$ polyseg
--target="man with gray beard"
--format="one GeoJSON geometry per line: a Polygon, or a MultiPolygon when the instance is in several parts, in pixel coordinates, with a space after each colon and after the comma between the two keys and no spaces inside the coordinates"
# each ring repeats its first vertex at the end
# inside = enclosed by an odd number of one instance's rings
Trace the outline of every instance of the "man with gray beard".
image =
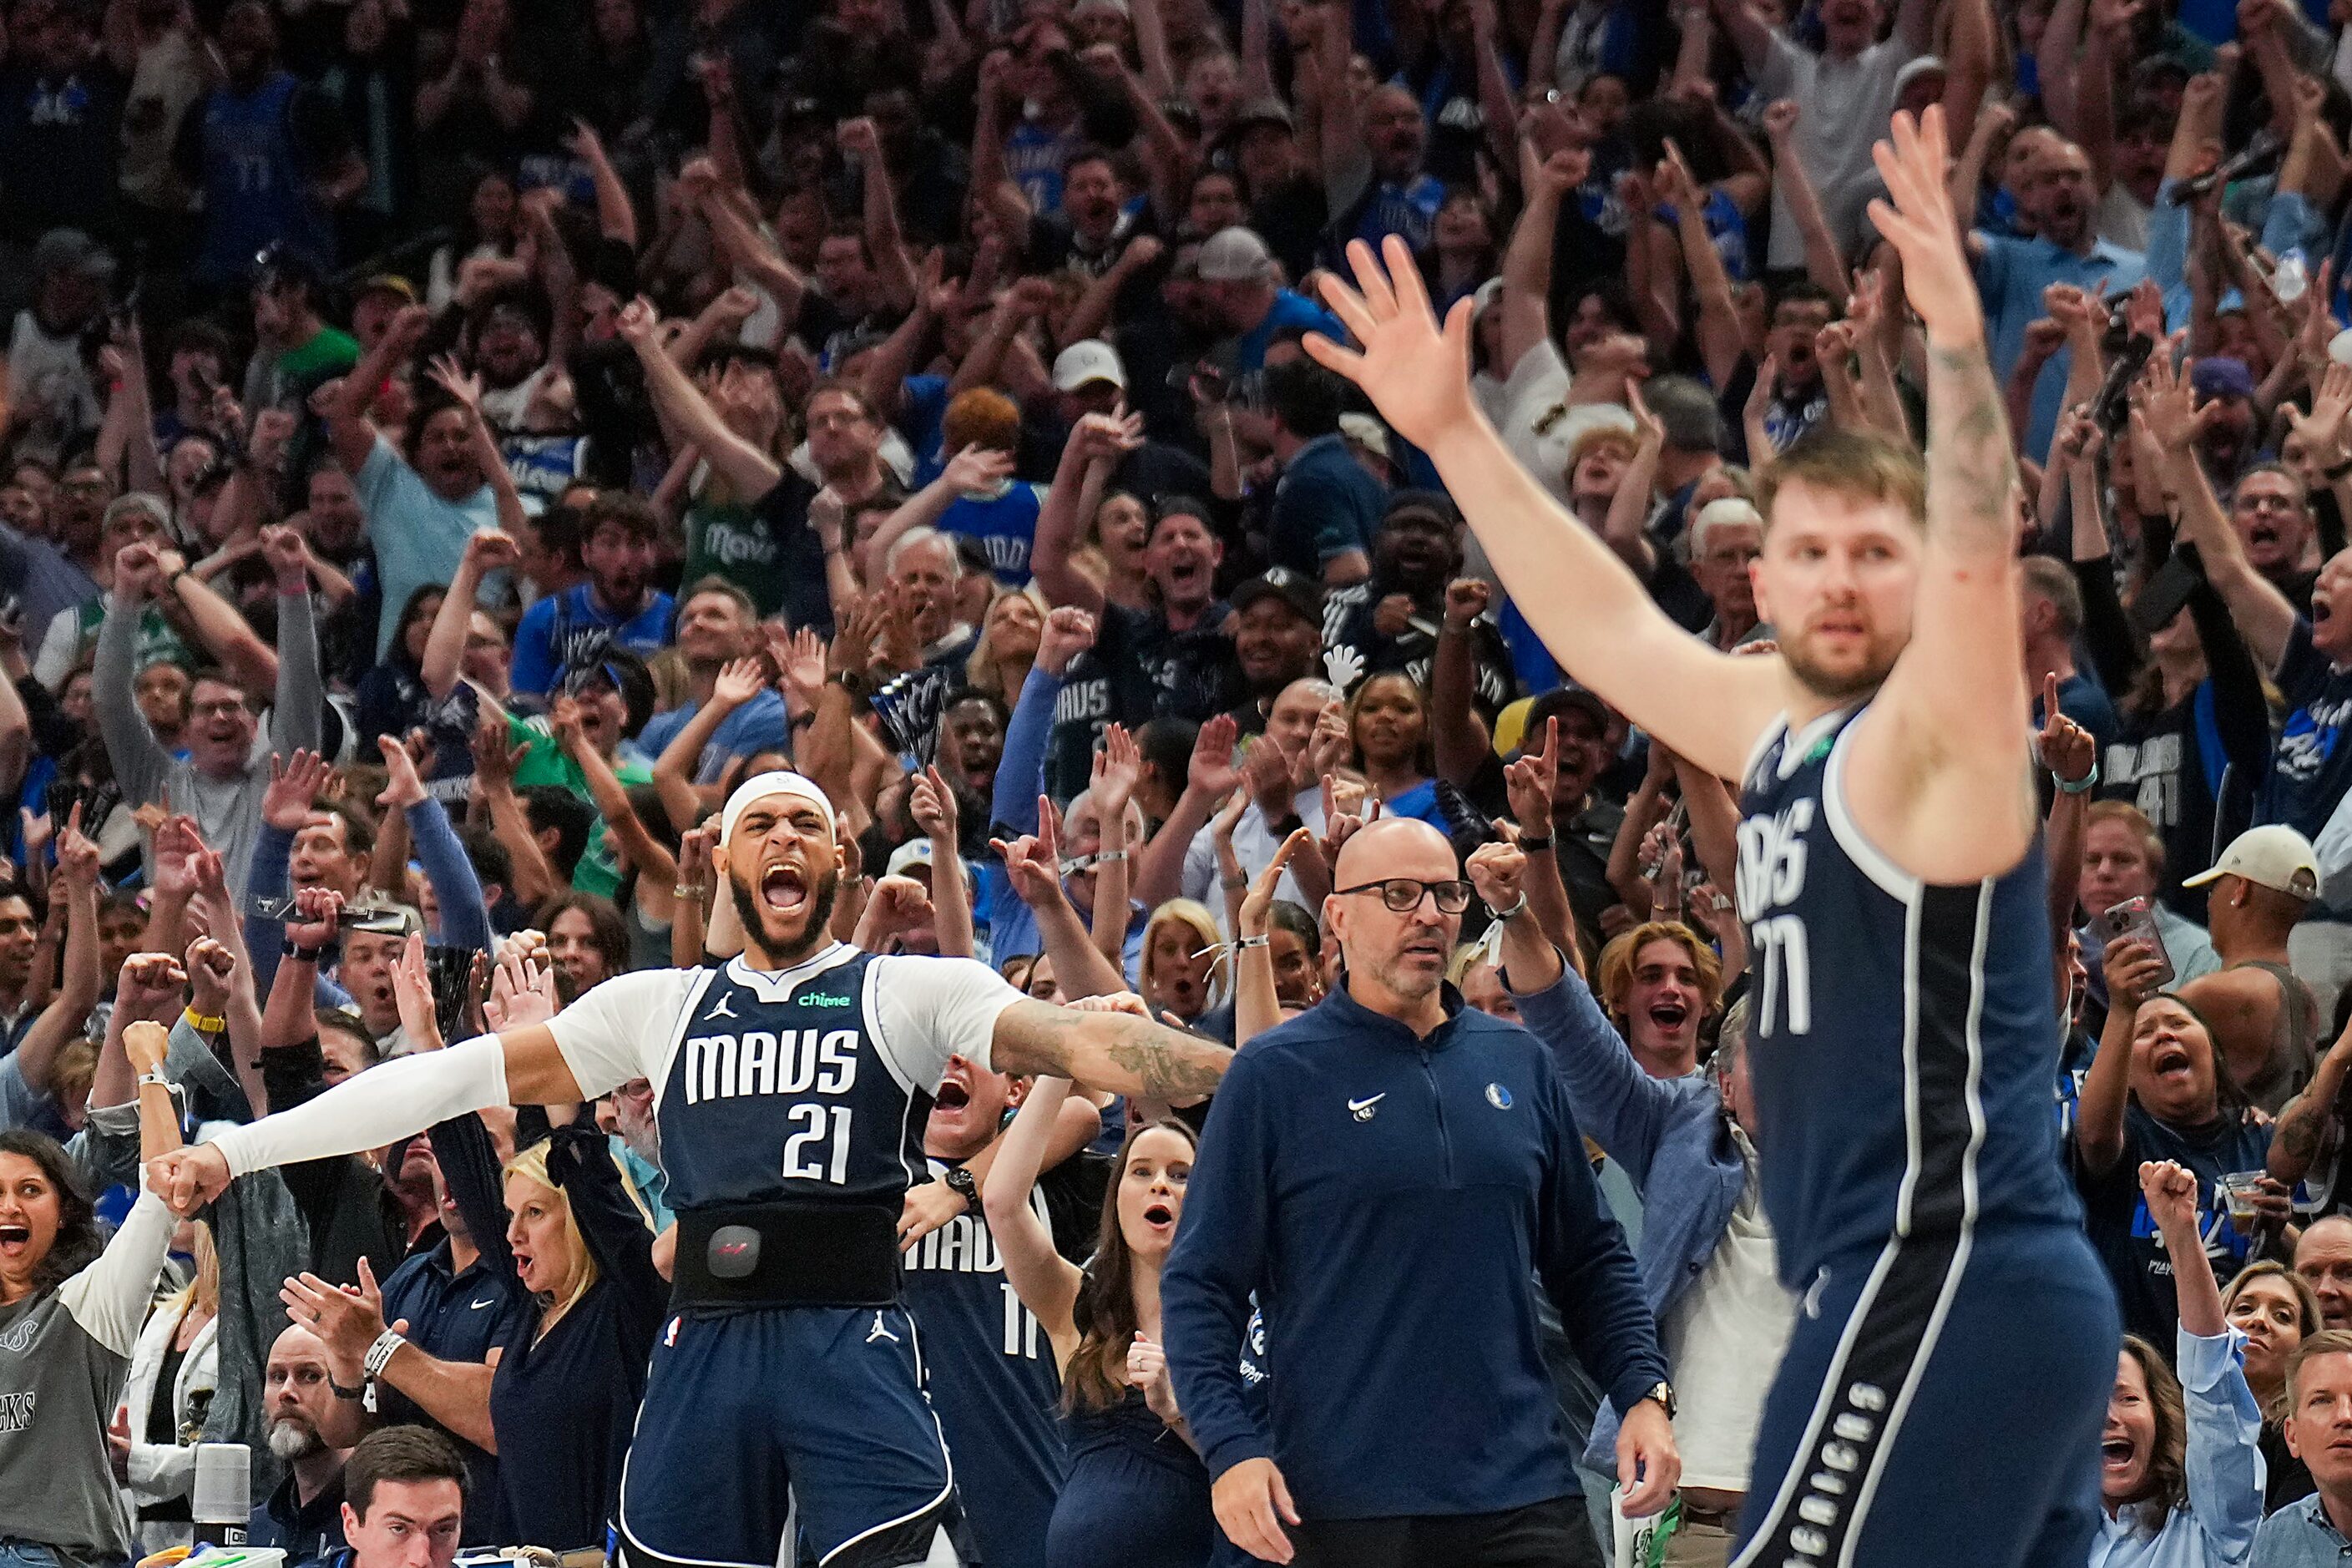
{"type": "Polygon", "coordinates": [[[285,1479],[253,1515],[247,1530],[251,1545],[284,1549],[289,1568],[325,1563],[346,1546],[341,1517],[344,1494],[343,1466],[362,1430],[361,1407],[356,1388],[346,1396],[338,1392],[331,1378],[323,1342],[305,1325],[290,1325],[280,1333],[269,1351],[265,1372],[266,1440],[272,1454],[289,1467],[285,1479]]]}

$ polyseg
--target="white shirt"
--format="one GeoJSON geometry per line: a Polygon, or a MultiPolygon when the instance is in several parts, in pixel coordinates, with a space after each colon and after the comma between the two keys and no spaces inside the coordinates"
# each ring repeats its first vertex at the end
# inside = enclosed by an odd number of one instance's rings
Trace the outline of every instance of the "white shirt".
{"type": "MultiPolygon", "coordinates": [[[[1220,931],[1230,939],[1213,827],[1205,826],[1197,832],[1187,848],[1181,874],[1181,895],[1204,904],[1213,914],[1220,931]]],[[[1244,879],[1253,884],[1273,859],[1284,838],[1272,831],[1259,805],[1254,799],[1236,822],[1232,842],[1244,879]]],[[[1294,805],[1301,824],[1320,836],[1324,827],[1319,796],[1302,792],[1294,805]]],[[[1287,868],[1277,883],[1276,896],[1302,905],[1307,902],[1287,868]]]]}
{"type": "MultiPolygon", "coordinates": [[[[1803,111],[1794,132],[1795,148],[1816,188],[1826,221],[1843,247],[1852,249],[1867,196],[1880,184],[1870,153],[1874,140],[1884,134],[1895,102],[1895,77],[1916,53],[1899,26],[1893,35],[1848,61],[1813,53],[1775,32],[1762,70],[1757,73],[1759,92],[1767,101],[1789,97],[1801,103],[1803,111]]],[[[1802,237],[1778,188],[1774,193],[1769,266],[1777,268],[1802,266],[1802,237]]]]}
{"type": "MultiPolygon", "coordinates": [[[[874,958],[866,986],[874,1027],[870,1042],[894,1078],[928,1092],[937,1089],[951,1055],[989,1069],[995,1021],[1007,1006],[1027,999],[986,965],[963,958],[895,955],[874,958]]],[[[698,968],[631,972],[601,983],[555,1016],[548,1025],[584,1097],[593,1099],[635,1079],[646,1078],[661,1096],[669,1065],[698,998],[717,972],[698,968]]],[[[859,957],[858,950],[835,942],[793,968],[771,972],[751,969],[740,956],[729,962],[727,974],[769,1001],[786,1001],[801,984],[859,957]]]]}
{"type": "Polygon", "coordinates": [[[1762,1405],[1793,1328],[1798,1300],[1777,1279],[1773,1233],[1761,1207],[1755,1153],[1744,1132],[1731,1129],[1748,1166],[1748,1180],[1704,1272],[1670,1310],[1661,1336],[1679,1401],[1674,1434],[1683,1458],[1683,1484],[1727,1491],[1747,1491],[1762,1405]]]}

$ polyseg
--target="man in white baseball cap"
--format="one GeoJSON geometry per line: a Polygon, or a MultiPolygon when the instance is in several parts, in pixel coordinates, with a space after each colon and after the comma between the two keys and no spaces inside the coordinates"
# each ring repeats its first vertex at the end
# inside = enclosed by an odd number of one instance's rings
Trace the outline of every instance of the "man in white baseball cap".
{"type": "Polygon", "coordinates": [[[1128,380],[1121,358],[1111,345],[1097,338],[1077,341],[1061,351],[1052,365],[1051,381],[1060,399],[1062,418],[1073,425],[1085,414],[1111,414],[1127,390],[1128,380]]]}
{"type": "Polygon", "coordinates": [[[2274,1115],[2310,1074],[2323,1022],[2313,990],[2291,969],[2288,934],[2318,896],[2318,864],[2312,844],[2293,827],[2275,824],[2254,827],[2236,837],[2211,868],[2184,879],[2184,887],[2210,886],[2209,931],[2223,969],[2183,984],[2178,993],[2209,1020],[2223,1061],[2250,1100],[2274,1115]]]}

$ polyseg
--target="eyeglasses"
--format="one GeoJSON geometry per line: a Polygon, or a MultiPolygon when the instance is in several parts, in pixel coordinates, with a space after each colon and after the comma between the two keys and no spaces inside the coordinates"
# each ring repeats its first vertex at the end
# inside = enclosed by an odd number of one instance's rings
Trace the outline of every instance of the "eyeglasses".
{"type": "Polygon", "coordinates": [[[1407,878],[1391,878],[1338,890],[1341,897],[1377,892],[1384,907],[1392,913],[1406,914],[1417,910],[1425,896],[1433,896],[1438,911],[1444,914],[1460,914],[1466,909],[1472,895],[1472,884],[1464,880],[1429,881],[1407,878]]]}

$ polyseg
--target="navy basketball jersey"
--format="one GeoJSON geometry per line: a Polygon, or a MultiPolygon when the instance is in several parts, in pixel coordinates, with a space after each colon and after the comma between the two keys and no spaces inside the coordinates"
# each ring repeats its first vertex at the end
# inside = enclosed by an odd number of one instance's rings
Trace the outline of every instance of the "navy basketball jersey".
{"type": "Polygon", "coordinates": [[[1762,1193],[1775,1233],[1783,1283],[1801,1289],[1830,1258],[1882,1247],[1895,1236],[1954,1235],[1985,1223],[2080,1225],[2080,1211],[2063,1174],[2050,1101],[2060,1050],[2040,844],[2002,878],[1960,886],[1929,886],[1900,870],[1862,836],[1847,807],[1841,777],[1854,725],[1867,705],[1828,715],[1792,733],[1781,723],[1766,735],[1745,779],[1738,878],[1738,907],[1750,943],[1750,1061],[1759,1120],[1762,1193]]]}
{"type": "Polygon", "coordinates": [[[924,1163],[919,1141],[930,1110],[932,1086],[902,1079],[877,1044],[874,955],[839,948],[845,958],[814,972],[761,973],[737,963],[701,972],[687,1000],[656,1093],[656,1114],[668,1205],[675,1210],[788,1200],[896,1205],[924,1163]]]}
{"type": "MultiPolygon", "coordinates": [[[[969,1521],[988,1564],[1032,1564],[1043,1562],[1046,1529],[1069,1462],[1057,1413],[1060,1390],[1052,1345],[1038,1321],[1015,1294],[983,1214],[975,1206],[924,1237],[905,1255],[903,1301],[920,1332],[930,1397],[949,1447],[969,1521]]],[[[1040,1224],[1051,1227],[1042,1188],[1033,1187],[1029,1203],[1040,1224]]]]}

